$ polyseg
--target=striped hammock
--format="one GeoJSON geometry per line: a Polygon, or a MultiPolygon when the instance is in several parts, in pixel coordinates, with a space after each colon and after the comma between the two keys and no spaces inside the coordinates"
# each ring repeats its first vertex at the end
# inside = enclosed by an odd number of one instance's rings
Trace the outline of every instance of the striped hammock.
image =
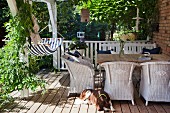
{"type": "Polygon", "coordinates": [[[36,45],[32,43],[28,45],[28,49],[29,49],[31,55],[33,55],[40,56],[53,54],[62,43],[63,39],[61,38],[42,38],[42,42],[41,43],[36,45]]]}

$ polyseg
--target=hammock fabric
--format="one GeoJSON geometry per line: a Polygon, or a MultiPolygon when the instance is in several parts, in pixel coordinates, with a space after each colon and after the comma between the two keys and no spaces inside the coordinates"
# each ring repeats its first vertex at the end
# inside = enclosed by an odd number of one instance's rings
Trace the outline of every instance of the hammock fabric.
{"type": "Polygon", "coordinates": [[[31,55],[41,56],[44,55],[48,55],[53,54],[62,43],[63,39],[61,38],[42,38],[42,42],[41,43],[36,45],[37,44],[32,43],[28,45],[28,49],[29,49],[31,55]]]}

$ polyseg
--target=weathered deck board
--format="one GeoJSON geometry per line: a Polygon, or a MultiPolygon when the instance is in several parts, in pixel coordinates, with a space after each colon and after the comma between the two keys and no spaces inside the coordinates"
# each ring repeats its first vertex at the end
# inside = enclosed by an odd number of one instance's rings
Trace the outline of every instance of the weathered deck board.
{"type": "Polygon", "coordinates": [[[79,113],[87,113],[88,111],[88,105],[86,104],[81,104],[79,113]]]}
{"type": "Polygon", "coordinates": [[[160,104],[155,103],[154,106],[157,112],[162,113],[166,113],[166,112],[160,104]]]}
{"type": "Polygon", "coordinates": [[[65,90],[65,91],[61,98],[60,99],[59,103],[58,104],[55,108],[53,112],[56,113],[61,113],[67,101],[68,90],[65,90]]]}
{"type": "MultiPolygon", "coordinates": [[[[53,99],[56,95],[57,94],[59,89],[61,89],[59,87],[57,88],[54,87],[58,85],[57,84],[61,85],[66,81],[67,77],[66,75],[64,79],[62,79],[61,84],[58,82],[52,82],[56,84],[51,84],[49,88],[51,88],[52,85],[54,89],[50,89],[47,97],[42,103],[40,107],[39,105],[39,109],[35,112],[38,113],[43,113],[51,103],[53,99]]],[[[32,113],[34,112],[29,112],[32,113]]],[[[57,81],[59,81],[58,79],[57,81]]]]}
{"type": "MultiPolygon", "coordinates": [[[[27,100],[23,100],[16,102],[15,100],[15,102],[19,104],[17,105],[22,107],[19,109],[16,107],[15,108],[11,110],[11,112],[14,111],[18,111],[18,113],[21,108],[24,109],[25,105],[33,98],[33,96],[29,96],[31,97],[27,98],[27,100]]],[[[47,81],[45,82],[49,82],[50,79],[52,79],[52,76],[54,80],[56,79],[56,75],[49,73],[48,73],[43,76],[43,74],[39,73],[41,74],[38,74],[39,79],[40,78],[44,78],[43,79],[47,81]],[[55,75],[55,79],[54,79],[53,75],[54,77],[55,75]]],[[[19,91],[18,94],[20,94],[19,91]]],[[[43,72],[42,71],[42,73],[43,73],[43,72]]],[[[48,87],[48,86],[47,85],[47,87],[48,87]]]]}
{"type": "MultiPolygon", "coordinates": [[[[38,92],[33,92],[28,98],[24,99],[17,98],[14,104],[7,106],[5,111],[2,111],[2,113],[109,113],[111,112],[98,111],[94,105],[85,105],[87,104],[76,105],[74,104],[75,100],[77,97],[76,95],[74,96],[67,97],[68,91],[69,82],[69,77],[67,73],[68,72],[63,72],[55,74],[56,73],[51,72],[39,75],[39,77],[47,81],[48,83],[47,87],[48,91],[43,96],[40,89],[38,92]]],[[[149,102],[149,106],[145,106],[145,100],[141,97],[139,97],[137,90],[136,88],[135,90],[135,105],[133,106],[130,101],[122,101],[114,100],[112,101],[113,105],[113,106],[116,110],[116,113],[170,113],[170,103],[158,102],[149,102]]],[[[15,92],[11,94],[15,97],[19,97],[21,93],[17,92],[15,92]]]]}
{"type": "Polygon", "coordinates": [[[89,113],[96,113],[96,107],[93,105],[89,105],[88,112],[89,113]]]}
{"type": "Polygon", "coordinates": [[[139,94],[135,88],[135,104],[137,105],[139,112],[144,113],[148,113],[148,112],[144,103],[144,100],[143,102],[139,96],[139,94]]]}
{"type": "Polygon", "coordinates": [[[165,109],[166,113],[170,113],[170,102],[168,103],[162,104],[162,107],[165,109]]]}
{"type": "Polygon", "coordinates": [[[62,111],[62,113],[70,113],[70,112],[75,100],[75,97],[71,97],[70,99],[69,97],[62,111]]]}
{"type": "Polygon", "coordinates": [[[121,104],[120,106],[120,101],[115,100],[117,101],[112,101],[114,109],[116,109],[116,112],[118,113],[122,113],[121,104]]]}
{"type": "Polygon", "coordinates": [[[120,104],[121,104],[122,112],[125,113],[131,113],[130,110],[129,105],[128,107],[128,102],[126,101],[121,101],[120,104]]]}
{"type": "Polygon", "coordinates": [[[132,103],[130,102],[128,102],[131,113],[139,113],[139,109],[138,109],[137,105],[132,105],[132,103]]]}
{"type": "MultiPolygon", "coordinates": [[[[41,105],[44,100],[45,99],[46,99],[49,94],[50,91],[49,90],[46,94],[42,95],[41,96],[41,91],[37,93],[34,94],[37,95],[37,98],[32,98],[29,102],[25,104],[25,108],[27,109],[22,109],[18,112],[26,112],[26,113],[30,111],[32,111],[29,113],[32,113],[36,111],[35,107],[36,108],[38,109],[39,105],[41,105]]],[[[43,77],[49,84],[52,83],[57,79],[55,74],[51,73],[47,74],[46,73],[45,77],[43,77]]],[[[49,87],[48,85],[47,88],[49,87]]]]}
{"type": "Polygon", "coordinates": [[[80,107],[81,106],[77,104],[73,104],[72,108],[70,112],[71,113],[79,113],[80,107]]]}

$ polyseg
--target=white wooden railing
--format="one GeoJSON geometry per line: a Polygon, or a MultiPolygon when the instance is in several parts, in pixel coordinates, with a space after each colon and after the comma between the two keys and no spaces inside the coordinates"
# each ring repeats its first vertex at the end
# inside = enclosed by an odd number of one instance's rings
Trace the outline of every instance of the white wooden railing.
{"type": "MultiPolygon", "coordinates": [[[[87,50],[86,48],[85,56],[92,59],[93,61],[93,63],[96,67],[97,65],[97,50],[111,50],[111,49],[115,50],[116,53],[120,52],[119,51],[120,46],[119,42],[115,41],[85,41],[85,42],[88,46],[87,50]]],[[[139,53],[141,52],[143,47],[145,47],[151,49],[156,47],[156,45],[154,44],[148,43],[148,42],[144,40],[139,40],[141,41],[126,42],[125,46],[125,50],[129,52],[130,54],[134,54],[139,53]]],[[[63,41],[63,43],[53,55],[53,64],[54,68],[59,69],[59,70],[62,69],[66,69],[66,68],[63,61],[61,59],[61,54],[62,56],[65,52],[66,48],[68,48],[69,44],[73,41],[63,41]]]]}

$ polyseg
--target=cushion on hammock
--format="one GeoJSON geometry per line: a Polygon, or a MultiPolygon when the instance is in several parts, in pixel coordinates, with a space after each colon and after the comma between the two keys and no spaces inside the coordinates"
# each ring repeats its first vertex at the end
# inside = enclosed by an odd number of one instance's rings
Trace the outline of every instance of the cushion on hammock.
{"type": "Polygon", "coordinates": [[[159,47],[151,49],[143,48],[142,53],[143,55],[145,52],[149,52],[151,54],[160,54],[160,52],[161,48],[159,47]]]}

